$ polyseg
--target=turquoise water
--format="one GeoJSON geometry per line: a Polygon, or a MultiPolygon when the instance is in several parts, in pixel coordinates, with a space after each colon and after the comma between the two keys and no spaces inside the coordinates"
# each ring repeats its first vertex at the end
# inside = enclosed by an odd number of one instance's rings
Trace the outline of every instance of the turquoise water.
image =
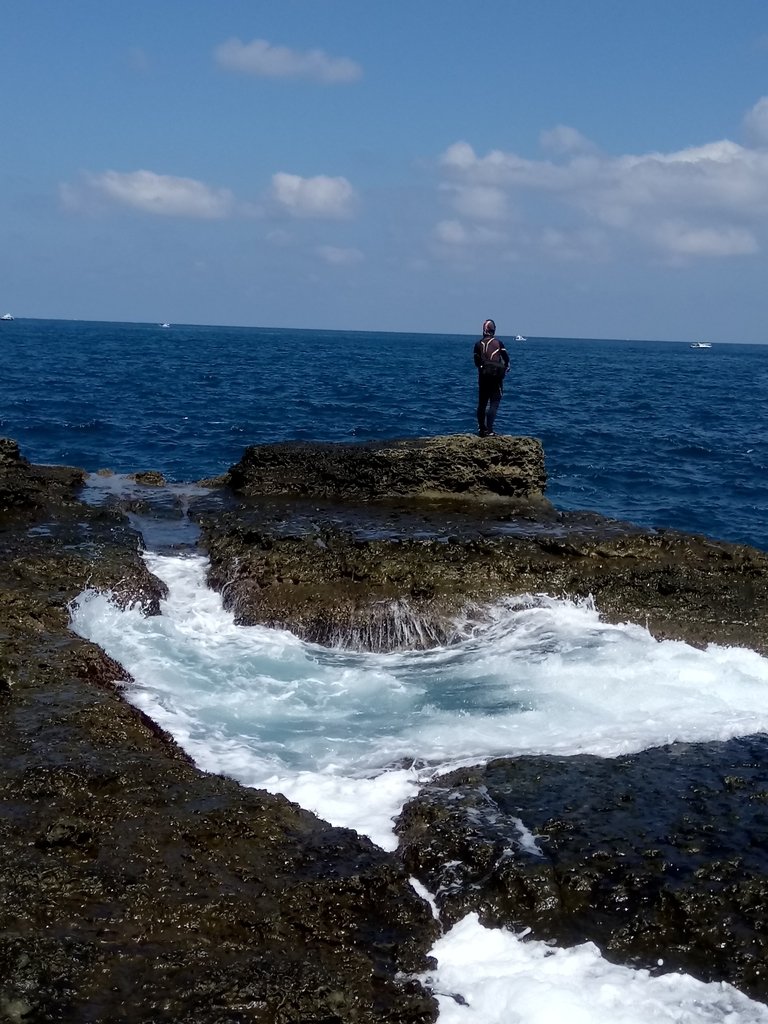
{"type": "MultiPolygon", "coordinates": [[[[475,372],[471,361],[474,337],[190,326],[20,320],[0,326],[0,433],[17,439],[30,460],[125,472],[156,468],[173,480],[191,480],[219,473],[239,458],[246,444],[293,439],[345,441],[475,431],[475,372]]],[[[723,344],[701,351],[679,343],[530,338],[525,344],[508,341],[512,362],[496,430],[541,437],[546,450],[550,497],[559,507],[587,509],[653,526],[671,526],[768,548],[768,431],[764,414],[768,374],[768,347],[723,344]]]]}

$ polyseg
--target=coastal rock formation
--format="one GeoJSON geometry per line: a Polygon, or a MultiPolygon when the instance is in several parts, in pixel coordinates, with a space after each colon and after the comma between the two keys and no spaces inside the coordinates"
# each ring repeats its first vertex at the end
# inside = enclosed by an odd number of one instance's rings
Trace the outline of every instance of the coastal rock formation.
{"type": "Polygon", "coordinates": [[[488,924],[531,929],[534,937],[565,945],[594,940],[609,959],[664,972],[680,969],[706,980],[726,980],[758,999],[768,999],[768,818],[768,738],[763,736],[723,743],[676,744],[610,760],[587,756],[510,758],[452,773],[428,785],[405,808],[399,820],[400,851],[406,865],[435,895],[444,923],[452,923],[474,910],[488,924]]]}
{"type": "Polygon", "coordinates": [[[199,771],[169,736],[120,696],[131,679],[100,650],[69,632],[67,605],[89,586],[111,591],[124,601],[140,600],[148,614],[156,612],[164,587],[148,573],[139,554],[139,537],[116,510],[85,505],[61,477],[25,463],[12,443],[4,443],[0,479],[5,505],[0,515],[0,905],[0,1019],[18,1024],[30,1021],[236,1022],[243,1020],[428,1023],[436,1018],[436,1002],[406,975],[423,970],[437,929],[429,908],[415,894],[399,861],[348,830],[333,828],[290,802],[199,771]]]}
{"type": "Polygon", "coordinates": [[[200,514],[204,544],[210,556],[209,580],[241,623],[286,627],[307,640],[370,650],[429,647],[455,639],[462,618],[481,622],[488,604],[508,595],[533,594],[578,598],[593,596],[603,615],[612,622],[631,621],[645,625],[659,638],[683,639],[698,646],[715,641],[768,651],[768,556],[758,550],[668,531],[651,532],[585,514],[558,513],[543,506],[510,507],[474,502],[472,507],[434,503],[357,506],[268,501],[243,502],[235,509],[200,514]]]}
{"type": "Polygon", "coordinates": [[[0,515],[15,509],[39,507],[51,501],[61,502],[72,496],[74,488],[82,483],[85,477],[84,470],[67,467],[33,466],[21,455],[17,441],[7,438],[0,438],[0,515]]]}
{"type": "Polygon", "coordinates": [[[290,495],[308,497],[366,500],[407,496],[498,496],[524,498],[540,497],[546,483],[543,449],[539,440],[529,437],[490,437],[481,440],[469,434],[354,444],[286,443],[249,446],[240,461],[230,468],[226,482],[238,493],[245,495],[290,495]]]}
{"type": "MultiPolygon", "coordinates": [[[[158,512],[167,539],[172,515],[183,515],[153,475],[142,492],[98,506],[79,500],[82,470],[31,466],[11,440],[0,440],[0,1016],[16,1023],[51,1020],[224,1021],[428,1022],[436,1018],[436,1002],[408,976],[425,970],[438,926],[407,880],[413,872],[435,891],[447,923],[474,909],[488,922],[532,926],[536,935],[563,943],[594,939],[614,959],[728,980],[768,1000],[763,972],[768,898],[767,840],[761,809],[768,798],[768,745],[764,739],[672,747],[608,761],[584,757],[509,758],[438,779],[401,816],[399,855],[386,854],[348,830],[334,828],[285,800],[200,771],[164,731],[122,698],[132,680],[101,651],[68,631],[68,605],[90,586],[156,614],[166,588],[147,571],[134,523],[158,512]]],[[[481,620],[489,602],[522,592],[594,597],[603,616],[646,624],[659,637],[741,644],[768,653],[768,557],[755,549],[554,510],[541,496],[544,480],[539,442],[458,438],[455,444],[405,445],[401,472],[396,471],[399,444],[373,446],[376,472],[335,446],[326,459],[313,446],[266,446],[269,471],[258,467],[265,449],[250,449],[215,492],[185,498],[210,558],[209,578],[241,621],[287,626],[306,638],[376,650],[433,645],[454,639],[461,615],[481,620]],[[449,466],[449,452],[462,453],[462,470],[449,466]]]]}
{"type": "Polygon", "coordinates": [[[661,638],[743,645],[768,652],[768,556],[749,547],[716,542],[670,530],[650,531],[590,514],[558,512],[541,496],[546,480],[541,442],[527,437],[480,438],[463,436],[353,445],[287,443],[249,447],[223,480],[233,501],[197,511],[210,561],[209,581],[241,623],[287,628],[309,641],[375,651],[434,646],[456,638],[459,621],[480,618],[488,604],[508,595],[532,593],[579,598],[593,596],[607,620],[640,622],[661,638]]]}
{"type": "Polygon", "coordinates": [[[0,614],[9,618],[4,624],[0,618],[0,634],[6,626],[6,650],[12,649],[16,635],[29,629],[28,608],[35,605],[34,629],[67,630],[68,618],[66,603],[87,587],[111,590],[119,604],[140,603],[147,614],[158,614],[160,601],[167,588],[149,572],[140,556],[141,540],[119,511],[84,506],[77,493],[85,478],[85,472],[78,468],[30,465],[13,440],[0,438],[0,555],[1,565],[0,614]]]}

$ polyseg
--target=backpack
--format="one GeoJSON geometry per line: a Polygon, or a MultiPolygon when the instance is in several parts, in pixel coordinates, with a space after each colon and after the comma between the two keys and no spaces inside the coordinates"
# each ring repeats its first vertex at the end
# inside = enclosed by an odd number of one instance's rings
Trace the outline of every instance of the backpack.
{"type": "Polygon", "coordinates": [[[502,345],[496,337],[481,339],[480,344],[480,363],[479,367],[480,375],[485,378],[499,381],[504,378],[506,371],[506,365],[502,357],[502,345]]]}

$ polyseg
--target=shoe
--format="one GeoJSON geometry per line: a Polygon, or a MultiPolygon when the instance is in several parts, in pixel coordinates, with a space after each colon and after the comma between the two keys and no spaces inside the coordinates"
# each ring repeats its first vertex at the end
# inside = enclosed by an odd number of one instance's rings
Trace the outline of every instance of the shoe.
{"type": "Polygon", "coordinates": [[[483,437],[487,436],[486,431],[482,430],[479,430],[478,432],[478,436],[482,438],[483,437]]]}
{"type": "Polygon", "coordinates": [[[493,437],[498,435],[493,431],[486,431],[483,436],[489,437],[493,437]]]}

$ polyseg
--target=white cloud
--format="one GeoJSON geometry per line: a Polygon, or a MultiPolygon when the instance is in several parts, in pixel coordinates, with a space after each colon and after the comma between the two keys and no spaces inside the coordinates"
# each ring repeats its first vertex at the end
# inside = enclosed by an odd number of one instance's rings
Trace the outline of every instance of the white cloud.
{"type": "Polygon", "coordinates": [[[482,225],[468,225],[457,220],[447,219],[439,222],[434,229],[434,239],[443,246],[452,247],[481,246],[500,243],[506,240],[505,235],[501,232],[482,225]]]}
{"type": "Polygon", "coordinates": [[[436,240],[446,245],[454,245],[463,246],[469,239],[469,231],[462,223],[456,220],[443,220],[435,226],[434,233],[436,240]]]}
{"type": "MultiPolygon", "coordinates": [[[[569,233],[608,228],[612,240],[651,248],[668,255],[690,257],[747,255],[760,250],[760,234],[768,232],[768,149],[749,148],[725,139],[677,151],[610,156],[585,148],[578,133],[561,125],[554,135],[546,132],[543,140],[560,148],[561,159],[529,159],[512,152],[493,150],[480,157],[465,140],[451,145],[442,155],[439,163],[448,181],[440,187],[454,191],[454,207],[462,219],[437,229],[437,235],[453,238],[453,244],[471,244],[471,233],[461,220],[472,223],[490,218],[494,206],[500,218],[506,199],[524,214],[527,207],[535,207],[536,226],[558,230],[567,224],[569,233]],[[481,196],[494,197],[493,203],[479,201],[481,196]]],[[[764,131],[768,143],[768,97],[752,109],[746,121],[754,135],[764,131]]]]}
{"type": "Polygon", "coordinates": [[[328,264],[340,266],[348,266],[360,263],[364,258],[363,254],[359,249],[352,247],[338,247],[330,245],[322,245],[317,248],[317,252],[321,259],[328,264]]]}
{"type": "Polygon", "coordinates": [[[744,117],[744,126],[748,137],[756,146],[768,146],[768,96],[763,96],[744,117]]]}
{"type": "Polygon", "coordinates": [[[269,193],[258,201],[238,200],[229,189],[216,188],[196,179],[159,174],[148,170],[125,172],[109,170],[98,174],[85,174],[78,183],[65,183],[59,186],[60,200],[65,207],[81,212],[97,210],[109,203],[160,216],[208,219],[221,219],[233,216],[262,219],[277,211],[295,218],[338,219],[349,217],[355,210],[359,198],[347,178],[320,175],[306,178],[283,172],[273,174],[269,193]]]}
{"type": "Polygon", "coordinates": [[[350,216],[355,208],[357,197],[355,191],[349,181],[343,177],[332,177],[321,175],[307,178],[283,172],[273,174],[271,198],[277,208],[295,217],[340,218],[350,216]]]}
{"type": "Polygon", "coordinates": [[[660,246],[672,255],[691,256],[719,256],[748,255],[757,252],[759,247],[754,235],[747,228],[729,227],[718,228],[710,227],[698,227],[677,221],[669,221],[655,228],[655,234],[660,246]]]}
{"type": "Polygon", "coordinates": [[[329,56],[322,49],[314,49],[304,52],[296,51],[284,46],[276,46],[263,39],[255,39],[247,44],[236,38],[232,38],[216,47],[214,53],[217,63],[224,69],[269,78],[302,78],[329,84],[357,81],[362,75],[362,69],[359,64],[350,58],[329,56]]]}
{"type": "Polygon", "coordinates": [[[508,199],[504,191],[498,187],[483,185],[469,186],[453,185],[448,187],[451,194],[453,207],[457,213],[470,219],[485,220],[501,220],[507,215],[508,199]]]}
{"type": "Polygon", "coordinates": [[[110,170],[98,175],[87,175],[82,186],[63,185],[59,192],[65,205],[82,209],[91,205],[95,199],[105,199],[115,203],[156,215],[213,219],[226,217],[233,211],[234,198],[231,192],[225,189],[215,189],[195,179],[163,175],[150,171],[119,172],[110,170]]]}
{"type": "Polygon", "coordinates": [[[441,157],[441,164],[446,167],[458,171],[463,171],[470,170],[477,165],[477,158],[474,149],[466,142],[460,141],[450,146],[441,157]]]}
{"type": "Polygon", "coordinates": [[[577,130],[569,126],[560,124],[551,129],[541,132],[539,139],[540,144],[544,149],[558,154],[582,152],[592,152],[595,148],[594,144],[577,130]]]}

